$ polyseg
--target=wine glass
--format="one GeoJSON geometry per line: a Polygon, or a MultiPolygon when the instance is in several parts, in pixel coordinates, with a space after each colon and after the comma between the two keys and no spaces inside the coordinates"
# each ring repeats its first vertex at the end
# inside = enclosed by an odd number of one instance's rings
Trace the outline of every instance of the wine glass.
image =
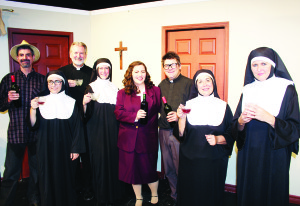
{"type": "Polygon", "coordinates": [[[189,114],[191,110],[191,107],[190,106],[186,106],[186,104],[182,104],[185,106],[181,108],[182,112],[186,114],[189,114]]]}
{"type": "Polygon", "coordinates": [[[43,105],[45,103],[46,99],[46,97],[41,96],[43,97],[38,97],[38,103],[39,105],[43,105]]]}
{"type": "Polygon", "coordinates": [[[83,83],[83,79],[75,79],[76,85],[77,86],[81,86],[83,83]]]}
{"type": "Polygon", "coordinates": [[[99,93],[93,93],[95,92],[91,93],[91,99],[95,101],[97,101],[99,99],[100,95],[99,93]]]}

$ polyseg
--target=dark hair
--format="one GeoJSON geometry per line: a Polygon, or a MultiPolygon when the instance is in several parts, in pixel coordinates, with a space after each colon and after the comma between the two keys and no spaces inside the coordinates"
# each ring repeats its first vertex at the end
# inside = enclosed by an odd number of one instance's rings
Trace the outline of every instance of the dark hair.
{"type": "Polygon", "coordinates": [[[179,66],[180,64],[181,66],[180,58],[178,54],[172,51],[170,51],[166,53],[162,58],[162,64],[164,67],[164,61],[167,59],[176,59],[176,60],[179,66]]]}
{"type": "Polygon", "coordinates": [[[30,46],[26,45],[21,45],[23,46],[19,46],[16,50],[16,54],[18,57],[19,50],[24,49],[29,49],[31,51],[32,57],[34,55],[34,51],[33,50],[30,46]]]}
{"type": "Polygon", "coordinates": [[[134,83],[132,76],[133,68],[136,66],[143,65],[145,68],[146,73],[146,77],[144,83],[145,83],[145,87],[148,89],[152,88],[154,85],[152,81],[151,80],[150,74],[148,73],[146,65],[143,62],[139,61],[135,61],[131,63],[125,73],[124,78],[122,82],[124,85],[125,93],[127,94],[131,94],[134,92],[138,93],[140,92],[137,87],[134,83]]]}

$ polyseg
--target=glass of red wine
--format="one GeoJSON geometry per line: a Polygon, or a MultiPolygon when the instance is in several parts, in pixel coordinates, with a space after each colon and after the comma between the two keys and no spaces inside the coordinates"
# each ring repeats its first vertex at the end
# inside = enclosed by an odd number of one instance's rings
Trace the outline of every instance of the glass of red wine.
{"type": "Polygon", "coordinates": [[[39,105],[43,105],[45,102],[46,101],[46,97],[38,97],[38,103],[39,105]]]}
{"type": "Polygon", "coordinates": [[[183,113],[188,114],[190,113],[191,109],[188,105],[187,107],[184,103],[184,107],[181,108],[183,113]]]}
{"type": "Polygon", "coordinates": [[[183,113],[188,114],[190,113],[191,109],[189,108],[182,108],[183,113]]]}

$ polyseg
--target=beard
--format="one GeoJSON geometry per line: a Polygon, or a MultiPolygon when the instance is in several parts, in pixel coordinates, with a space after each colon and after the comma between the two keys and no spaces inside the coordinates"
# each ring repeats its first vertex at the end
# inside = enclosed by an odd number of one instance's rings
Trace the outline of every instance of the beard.
{"type": "Polygon", "coordinates": [[[77,58],[79,59],[74,59],[73,64],[79,67],[80,65],[81,67],[84,63],[84,61],[85,60],[81,59],[77,58]]]}
{"type": "Polygon", "coordinates": [[[24,68],[29,68],[31,65],[29,60],[24,60],[20,62],[21,67],[24,68]]]}

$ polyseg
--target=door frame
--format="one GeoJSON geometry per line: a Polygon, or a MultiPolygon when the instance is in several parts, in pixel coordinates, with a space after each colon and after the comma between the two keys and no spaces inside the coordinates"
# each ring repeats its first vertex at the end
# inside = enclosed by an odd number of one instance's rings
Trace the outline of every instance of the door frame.
{"type": "MultiPolygon", "coordinates": [[[[73,32],[52,31],[46,30],[36,30],[30,29],[12,28],[8,27],[7,29],[8,37],[8,50],[14,46],[13,43],[12,35],[15,34],[28,34],[37,35],[54,36],[67,37],[69,41],[68,47],[69,46],[73,43],[73,32]]],[[[10,72],[14,72],[13,69],[13,65],[14,61],[9,54],[9,60],[10,72]]],[[[71,61],[69,58],[69,63],[71,63],[71,61]]],[[[68,50],[69,52],[69,47],[68,50]]]]}
{"type": "MultiPolygon", "coordinates": [[[[228,78],[229,58],[229,22],[217,22],[215,23],[209,23],[193,24],[181,25],[163,26],[162,29],[162,47],[161,53],[162,51],[162,57],[167,51],[167,41],[168,43],[167,36],[168,32],[172,31],[183,30],[188,30],[205,29],[224,28],[225,34],[225,60],[224,64],[225,66],[224,71],[225,69],[224,86],[223,84],[224,90],[224,99],[227,103],[228,97],[228,78]]],[[[164,71],[162,67],[161,72],[161,79],[162,81],[165,77],[164,71]]]]}

